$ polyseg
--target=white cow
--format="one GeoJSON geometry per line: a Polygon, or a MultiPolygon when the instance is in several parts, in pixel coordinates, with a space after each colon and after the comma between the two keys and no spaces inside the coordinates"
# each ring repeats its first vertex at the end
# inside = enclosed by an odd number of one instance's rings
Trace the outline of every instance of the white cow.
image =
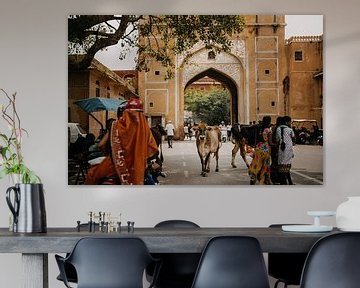
{"type": "Polygon", "coordinates": [[[198,152],[201,162],[202,166],[202,170],[201,175],[205,177],[206,173],[210,172],[210,157],[212,153],[216,159],[216,172],[220,171],[219,170],[218,165],[218,154],[220,146],[221,140],[221,132],[218,126],[208,126],[204,123],[200,123],[196,131],[196,144],[198,152]]]}

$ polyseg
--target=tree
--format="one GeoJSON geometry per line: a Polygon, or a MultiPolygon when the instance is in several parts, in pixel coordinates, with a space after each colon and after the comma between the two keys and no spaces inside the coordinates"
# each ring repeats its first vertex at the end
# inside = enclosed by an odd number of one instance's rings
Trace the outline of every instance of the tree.
{"type": "Polygon", "coordinates": [[[223,121],[226,123],[230,123],[230,95],[229,91],[221,88],[215,88],[205,92],[197,90],[191,91],[186,91],[185,96],[185,110],[193,112],[194,119],[197,119],[206,123],[209,125],[219,125],[223,121]]]}
{"type": "Polygon", "coordinates": [[[171,76],[174,65],[171,55],[182,53],[186,51],[199,41],[203,42],[206,48],[211,49],[217,52],[230,50],[231,43],[229,37],[236,33],[240,33],[243,29],[245,25],[243,16],[231,15],[136,15],[71,15],[68,19],[68,50],[69,54],[81,54],[81,57],[75,57],[73,62],[69,63],[72,69],[86,69],[89,65],[97,52],[109,46],[115,45],[119,43],[121,48],[119,59],[123,59],[127,56],[127,52],[134,47],[138,49],[137,66],[138,70],[147,70],[147,61],[149,57],[161,62],[164,66],[168,68],[168,76],[171,76]]]}

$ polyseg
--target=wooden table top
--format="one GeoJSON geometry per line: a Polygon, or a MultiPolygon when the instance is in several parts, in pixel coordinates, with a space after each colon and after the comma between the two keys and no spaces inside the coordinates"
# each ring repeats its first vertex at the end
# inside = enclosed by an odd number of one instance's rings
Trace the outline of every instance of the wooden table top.
{"type": "Polygon", "coordinates": [[[48,228],[48,233],[28,233],[24,234],[9,232],[7,228],[0,228],[0,253],[61,253],[70,252],[78,240],[83,237],[139,237],[145,242],[148,248],[151,253],[201,253],[209,239],[216,236],[227,235],[236,235],[251,236],[258,239],[262,248],[263,252],[292,252],[297,253],[304,252],[308,252],[314,243],[323,236],[340,232],[336,229],[327,233],[315,233],[285,232],[281,230],[281,227],[258,227],[254,228],[246,227],[213,228],[135,228],[133,232],[128,232],[127,227],[123,227],[122,232],[115,232],[107,233],[98,231],[96,232],[90,232],[86,230],[77,231],[77,228],[48,228]]]}

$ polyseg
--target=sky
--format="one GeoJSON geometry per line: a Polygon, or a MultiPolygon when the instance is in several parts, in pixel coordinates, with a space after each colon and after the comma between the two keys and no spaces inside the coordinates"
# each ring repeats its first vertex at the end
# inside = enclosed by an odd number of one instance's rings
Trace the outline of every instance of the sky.
{"type": "Polygon", "coordinates": [[[285,21],[287,24],[285,28],[285,38],[288,38],[292,36],[296,36],[307,35],[307,36],[314,35],[323,35],[323,15],[285,15],[285,21]]]}
{"type": "MultiPolygon", "coordinates": [[[[323,15],[285,15],[285,21],[287,24],[285,28],[285,37],[286,39],[292,36],[299,36],[304,35],[308,36],[317,35],[323,35],[323,15]]],[[[120,48],[115,45],[107,48],[106,50],[98,52],[95,57],[98,60],[108,67],[112,70],[134,69],[135,65],[134,59],[136,55],[135,51],[128,55],[125,60],[118,60],[119,52],[120,48]]]]}

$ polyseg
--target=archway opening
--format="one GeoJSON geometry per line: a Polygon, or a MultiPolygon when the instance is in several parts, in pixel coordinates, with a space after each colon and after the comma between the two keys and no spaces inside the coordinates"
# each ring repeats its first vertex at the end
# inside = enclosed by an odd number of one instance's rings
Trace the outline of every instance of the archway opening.
{"type": "Polygon", "coordinates": [[[209,125],[218,125],[223,121],[227,124],[238,123],[238,94],[236,85],[230,77],[213,68],[210,68],[196,75],[187,82],[184,89],[184,97],[185,115],[184,114],[185,123],[189,123],[199,118],[206,116],[203,114],[212,112],[213,116],[209,115],[210,121],[209,125]],[[199,100],[204,100],[204,108],[198,107],[201,104],[199,100]],[[217,105],[216,107],[210,105],[217,105]],[[194,116],[194,110],[196,111],[194,116]]]}

